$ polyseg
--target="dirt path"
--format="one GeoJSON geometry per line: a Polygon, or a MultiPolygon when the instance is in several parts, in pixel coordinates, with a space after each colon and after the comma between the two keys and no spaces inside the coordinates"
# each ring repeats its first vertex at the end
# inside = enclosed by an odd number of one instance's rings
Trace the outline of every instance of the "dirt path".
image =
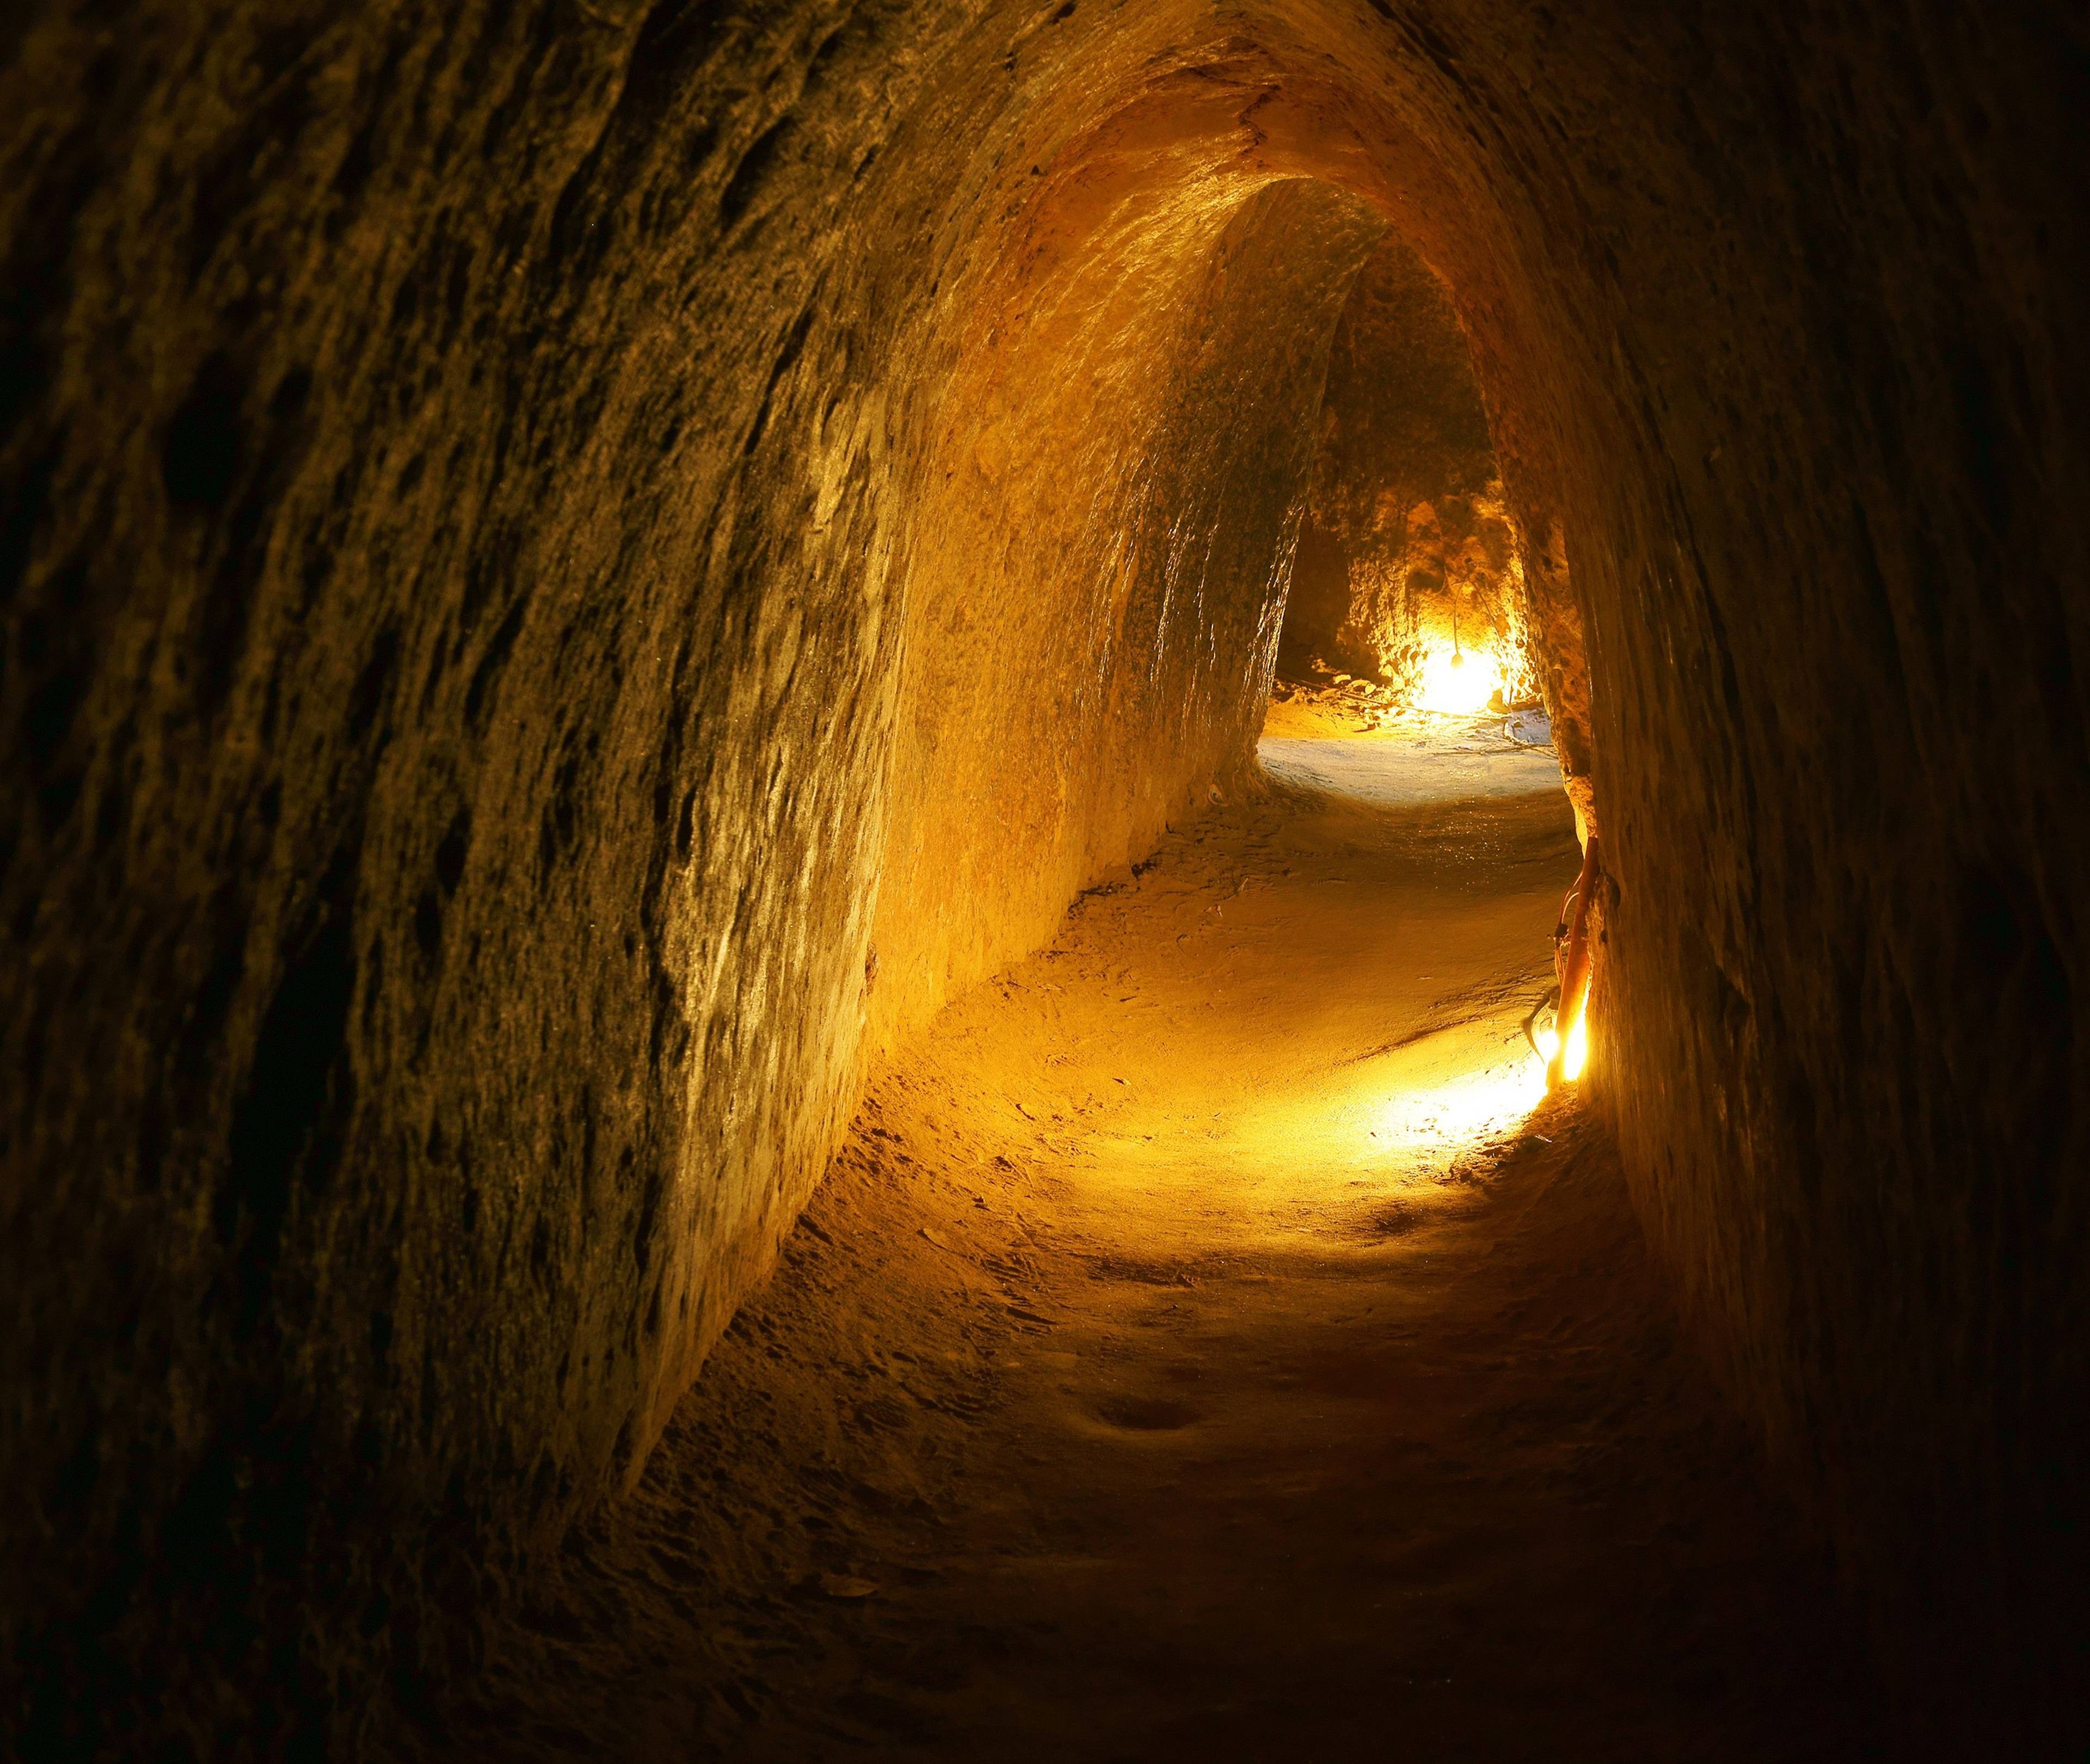
{"type": "Polygon", "coordinates": [[[1568,1105],[1543,1103],[1516,1026],[1546,970],[1555,907],[1576,864],[1569,816],[1558,792],[1404,808],[1292,791],[1228,811],[1170,841],[1142,876],[1079,902],[1056,945],[950,1009],[919,1058],[878,1087],[835,1172],[679,1413],[635,1498],[575,1544],[556,1597],[500,1641],[474,1708],[449,1712],[451,1746],[471,1757],[804,1759],[1840,1759],[1872,1753],[1860,1674],[1821,1569],[1669,1325],[1606,1145],[1568,1105]]]}

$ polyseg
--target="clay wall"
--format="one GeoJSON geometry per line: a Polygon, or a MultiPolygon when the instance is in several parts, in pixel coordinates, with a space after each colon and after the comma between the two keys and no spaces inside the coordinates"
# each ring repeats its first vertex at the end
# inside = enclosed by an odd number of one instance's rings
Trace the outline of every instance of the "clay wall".
{"type": "Polygon", "coordinates": [[[187,1730],[439,1660],[510,1554],[626,1477],[809,1190],[875,1052],[1047,929],[1059,902],[1245,759],[1326,329],[1376,226],[1395,228],[1452,291],[1490,418],[1565,761],[1592,781],[1611,879],[1596,1079],[1650,1235],[1707,1347],[1839,1541],[1922,1721],[1977,1720],[1999,1752],[2052,1740],[2081,1663],[2084,1504],[2067,1440],[2084,1402],[2084,569],[2085,51],[2074,12],[1883,1],[1806,9],[1438,0],[1023,6],[630,4],[99,6],[47,0],[0,29],[0,590],[6,624],[4,1243],[7,1616],[58,1720],[122,1720],[127,1672],[189,1660],[153,1717],[187,1730]]]}

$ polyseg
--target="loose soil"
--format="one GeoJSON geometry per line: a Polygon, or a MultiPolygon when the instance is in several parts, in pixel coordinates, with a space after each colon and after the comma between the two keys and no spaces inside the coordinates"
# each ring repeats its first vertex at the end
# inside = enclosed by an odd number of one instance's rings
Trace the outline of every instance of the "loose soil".
{"type": "Polygon", "coordinates": [[[949,1007],[912,1060],[874,1087],[828,1179],[681,1408],[635,1491],[570,1542],[553,1585],[494,1645],[474,1695],[414,1749],[512,1758],[1838,1760],[1875,1753],[1867,1679],[1821,1559],[1683,1342],[1648,1264],[1611,1149],[1570,1096],[1546,1099],[1517,1024],[1550,974],[1550,928],[1578,857],[1556,772],[1515,752],[1442,768],[1386,741],[1271,742],[1267,787],[1171,836],[1142,873],[1082,898],[1053,946],[949,1007]]]}

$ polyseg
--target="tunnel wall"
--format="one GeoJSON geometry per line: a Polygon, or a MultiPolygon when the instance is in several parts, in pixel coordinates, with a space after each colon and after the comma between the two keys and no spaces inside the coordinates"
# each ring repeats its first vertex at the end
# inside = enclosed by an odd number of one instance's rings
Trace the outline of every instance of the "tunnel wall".
{"type": "Polygon", "coordinates": [[[1625,206],[1650,216],[1619,265],[1642,343],[1620,370],[1618,487],[1588,486],[1597,514],[1569,542],[1589,615],[1597,784],[1611,893],[1605,1091],[1652,1240],[1784,1464],[1819,1495],[1875,1622],[1918,1749],[1948,1757],[2071,1755],[2084,1745],[2090,1517],[2070,1444],[2086,1411],[2086,898],[2081,849],[2090,612],[2079,508],[2087,484],[2083,333],[2059,318],[2086,264],[2082,157],[2059,147],[2089,93],[2082,21],[2037,6],[2004,17],[1920,6],[1856,9],[1762,37],[1731,22],[1705,36],[1687,99],[1621,131],[1619,154],[1649,169],[1625,206]],[[1710,219],[1701,234],[1651,222],[1679,205],[1710,219]]]}
{"type": "Polygon", "coordinates": [[[34,792],[10,798],[7,1311],[8,1620],[41,1697],[26,1719],[52,1752],[141,1745],[127,1721],[189,1728],[199,1754],[321,1741],[369,1705],[358,1686],[467,1660],[475,1601],[528,1538],[630,1470],[809,1187],[854,1097],[861,983],[898,643],[900,410],[879,396],[905,308],[871,291],[896,262],[850,257],[834,219],[911,89],[855,36],[768,29],[702,9],[413,8],[348,18],[318,7],[138,7],[118,31],[87,9],[50,9],[11,47],[6,161],[8,716],[34,792]]]}
{"type": "Polygon", "coordinates": [[[917,522],[918,561],[910,582],[902,719],[894,751],[892,820],[880,886],[871,1016],[876,1046],[893,1049],[951,996],[1050,938],[1074,893],[1150,852],[1166,826],[1240,785],[1265,697],[1308,473],[1329,342],[1352,275],[1385,224],[1370,207],[1327,184],[1287,179],[1256,187],[1205,162],[1198,138],[1121,140],[1115,130],[1103,141],[1073,144],[1079,187],[1048,184],[1018,255],[1018,284],[981,290],[945,407],[965,413],[944,427],[917,522]]]}
{"type": "Polygon", "coordinates": [[[574,1512],[630,1475],[818,1177],[864,1078],[867,1010],[889,1044],[957,989],[1047,936],[1069,897],[1242,768],[1266,674],[1328,331],[1354,265],[1385,223],[1357,199],[1211,153],[1209,124],[1111,125],[1113,91],[976,110],[1040,18],[968,39],[961,14],[790,19],[669,4],[645,12],[449,8],[351,22],[297,8],[143,8],[124,32],[54,7],[11,44],[6,167],[7,729],[33,789],[9,802],[6,1464],[24,1499],[5,1525],[8,1658],[32,1745],[129,1747],[167,1727],[218,1756],[234,1706],[245,1745],[355,1745],[368,1685],[469,1669],[473,1615],[574,1512]]]}
{"type": "MultiPolygon", "coordinates": [[[[1593,779],[1611,879],[1597,1079],[1652,1241],[1709,1349],[1839,1542],[1916,1723],[1989,1751],[2058,1749],[2084,1624],[2084,1501],[2065,1435],[2085,1397],[2083,949],[2084,359],[2072,305],[2085,278],[2081,21],[2055,5],[1980,15],[1922,0],[1804,10],[1456,0],[990,8],[582,5],[101,8],[49,2],[9,15],[0,173],[6,742],[6,1136],[7,1621],[34,1723],[148,1719],[191,1736],[354,1718],[382,1669],[436,1667],[513,1551],[626,1476],[816,1175],[867,1055],[1034,931],[1090,859],[1107,865],[1221,767],[1253,647],[1172,659],[1094,686],[1115,721],[1038,693],[999,725],[1030,744],[1083,726],[1068,800],[1165,736],[1182,763],[1084,818],[1019,792],[1051,860],[960,841],[945,856],[1006,933],[935,921],[906,850],[882,893],[889,828],[935,828],[920,712],[964,643],[943,642],[965,570],[930,546],[984,518],[936,477],[995,445],[948,389],[981,369],[969,321],[1028,286],[1021,218],[1049,183],[1073,214],[1114,153],[1235,191],[1316,178],[1368,201],[1454,289],[1520,528],[1564,759],[1593,779]],[[1205,695],[1159,709],[1176,669],[1205,695]]],[[[1285,500],[1271,492],[1215,552],[1234,584],[1285,500]]],[[[1139,336],[1182,385],[1202,384],[1185,332],[1139,336]]],[[[1127,605],[1180,578],[1141,561],[1127,605]]],[[[1211,628],[1269,640],[1236,600],[1211,628]]],[[[1241,457],[1287,457],[1279,424],[1241,457]]],[[[1305,350],[1267,388],[1310,381],[1305,350]]]]}

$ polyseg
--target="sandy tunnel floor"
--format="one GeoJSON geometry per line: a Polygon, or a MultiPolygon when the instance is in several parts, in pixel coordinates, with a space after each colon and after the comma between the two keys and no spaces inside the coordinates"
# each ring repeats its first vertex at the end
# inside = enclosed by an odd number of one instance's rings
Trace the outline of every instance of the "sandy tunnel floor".
{"type": "Polygon", "coordinates": [[[766,1291],[750,1301],[680,1410],[636,1495],[570,1545],[557,1588],[495,1644],[471,1706],[445,1712],[445,1749],[482,1757],[1079,1759],[1831,1759],[1873,1752],[1864,1675],[1821,1564],[1668,1322],[1606,1145],[1569,1104],[1544,1102],[1516,1025],[1546,975],[1554,912],[1577,858],[1559,791],[1401,806],[1283,788],[1172,836],[1141,876],[1079,901],[1054,946],[948,1009],[915,1060],[877,1088],[766,1291]]]}

